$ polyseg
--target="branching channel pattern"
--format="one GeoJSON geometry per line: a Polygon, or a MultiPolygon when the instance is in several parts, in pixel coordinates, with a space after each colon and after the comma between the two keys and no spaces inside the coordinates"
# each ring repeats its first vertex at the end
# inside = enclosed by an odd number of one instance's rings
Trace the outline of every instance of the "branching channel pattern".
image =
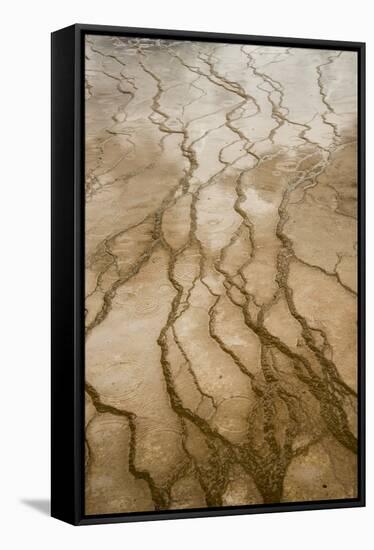
{"type": "Polygon", "coordinates": [[[104,36],[86,36],[85,52],[86,128],[86,269],[86,335],[85,358],[86,400],[86,515],[352,498],[357,495],[357,396],[356,317],[357,302],[356,59],[354,52],[104,36]]]}

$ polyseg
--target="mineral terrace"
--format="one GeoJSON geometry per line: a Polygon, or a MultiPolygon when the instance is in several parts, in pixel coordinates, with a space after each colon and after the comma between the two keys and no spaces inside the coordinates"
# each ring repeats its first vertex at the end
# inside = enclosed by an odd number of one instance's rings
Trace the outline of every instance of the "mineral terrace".
{"type": "Polygon", "coordinates": [[[352,498],[357,496],[356,335],[356,190],[357,61],[355,52],[150,39],[91,36],[86,36],[86,233],[86,366],[86,515],[352,498]]]}

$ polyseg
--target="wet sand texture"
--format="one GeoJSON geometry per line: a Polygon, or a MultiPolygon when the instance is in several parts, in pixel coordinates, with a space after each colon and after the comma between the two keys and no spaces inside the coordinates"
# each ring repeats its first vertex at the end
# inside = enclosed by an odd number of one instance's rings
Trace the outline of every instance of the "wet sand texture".
{"type": "Polygon", "coordinates": [[[356,335],[356,117],[356,52],[93,36],[86,36],[86,271],[86,416],[86,515],[351,498],[357,496],[356,335]]]}

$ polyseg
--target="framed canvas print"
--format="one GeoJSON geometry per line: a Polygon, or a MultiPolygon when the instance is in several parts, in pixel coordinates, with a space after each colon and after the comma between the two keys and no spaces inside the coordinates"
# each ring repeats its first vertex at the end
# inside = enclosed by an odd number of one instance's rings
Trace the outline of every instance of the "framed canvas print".
{"type": "Polygon", "coordinates": [[[73,524],[84,524],[364,506],[364,47],[362,43],[82,25],[75,25],[52,33],[52,516],[73,524]]]}

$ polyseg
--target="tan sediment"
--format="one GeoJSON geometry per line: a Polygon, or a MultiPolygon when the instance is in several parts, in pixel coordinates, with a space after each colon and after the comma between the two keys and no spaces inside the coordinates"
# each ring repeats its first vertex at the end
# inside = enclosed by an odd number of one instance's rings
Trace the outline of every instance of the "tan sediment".
{"type": "Polygon", "coordinates": [[[86,419],[86,514],[94,514],[348,498],[357,495],[357,448],[356,279],[357,223],[355,54],[351,52],[88,36],[86,40],[86,419]]]}

